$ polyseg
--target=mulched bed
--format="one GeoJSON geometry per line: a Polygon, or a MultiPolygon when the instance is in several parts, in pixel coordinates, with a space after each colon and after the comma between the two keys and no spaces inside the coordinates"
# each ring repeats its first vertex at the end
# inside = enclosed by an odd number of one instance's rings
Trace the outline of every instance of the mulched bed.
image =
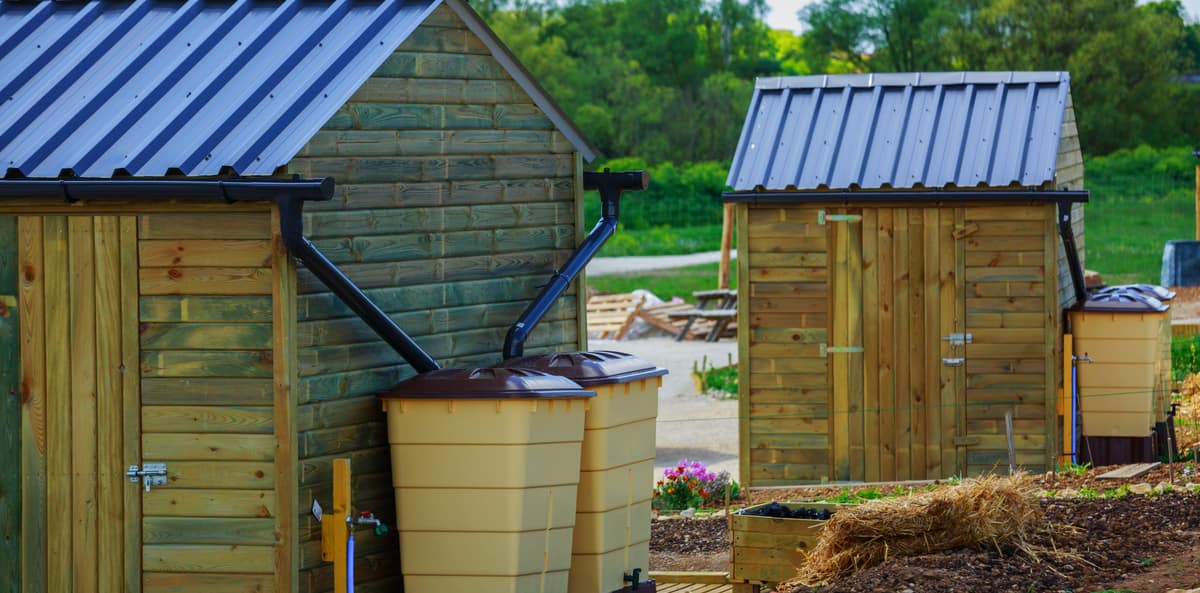
{"type": "MultiPolygon", "coordinates": [[[[1045,550],[1058,551],[1033,560],[1012,550],[958,550],[892,560],[819,588],[820,593],[850,593],[882,591],[909,592],[1010,591],[1088,592],[1105,590],[1162,591],[1200,585],[1200,496],[1177,492],[1165,495],[1106,498],[1042,499],[1041,504],[1053,529],[1036,542],[1045,550]]],[[[728,540],[725,517],[706,519],[656,520],[652,527],[651,570],[728,570],[728,540]]],[[[1043,478],[1038,488],[1058,491],[1088,487],[1101,491],[1119,486],[1122,482],[1096,481],[1094,476],[1108,468],[1100,468],[1083,476],[1065,475],[1043,478]]],[[[780,500],[837,494],[838,487],[818,494],[810,489],[791,491],[754,492],[740,504],[776,499],[780,500]]],[[[1165,469],[1124,483],[1157,483],[1166,479],[1165,469]]],[[[797,593],[819,590],[799,587],[797,593]]]]}

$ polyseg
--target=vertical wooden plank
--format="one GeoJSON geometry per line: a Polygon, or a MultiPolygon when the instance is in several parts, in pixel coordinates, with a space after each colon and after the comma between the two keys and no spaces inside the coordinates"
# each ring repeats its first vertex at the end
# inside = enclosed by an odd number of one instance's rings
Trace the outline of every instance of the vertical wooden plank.
{"type": "Polygon", "coordinates": [[[750,276],[751,256],[748,244],[748,222],[750,205],[740,204],[735,207],[735,222],[739,253],[737,283],[741,304],[737,307],[738,373],[743,379],[738,382],[738,405],[739,481],[748,487],[752,485],[752,476],[750,438],[750,398],[752,377],[750,367],[751,303],[750,276]]]}
{"type": "Polygon", "coordinates": [[[99,551],[98,591],[122,591],[124,579],[124,490],[127,483],[124,474],[122,375],[121,286],[119,219],[113,215],[94,218],[96,341],[95,355],[97,411],[97,522],[99,551]]]}
{"type": "Polygon", "coordinates": [[[17,219],[12,216],[0,216],[0,458],[11,470],[0,472],[0,593],[19,593],[21,580],[21,549],[22,467],[21,419],[22,412],[19,376],[19,363],[20,317],[17,296],[18,238],[17,219]]]}
{"type": "Polygon", "coordinates": [[[68,247],[70,272],[69,303],[71,366],[65,368],[69,369],[71,398],[72,521],[73,589],[76,593],[91,593],[97,591],[98,568],[97,495],[97,433],[96,364],[95,257],[93,239],[93,218],[84,216],[71,216],[68,220],[69,234],[68,247]]]}
{"type": "Polygon", "coordinates": [[[299,534],[295,527],[299,511],[298,500],[299,487],[297,470],[298,462],[295,406],[291,393],[297,374],[297,352],[294,337],[297,323],[296,304],[296,271],[294,261],[289,255],[280,233],[279,209],[276,205],[272,210],[272,288],[274,333],[273,338],[274,410],[273,416],[276,445],[274,465],[275,471],[276,546],[274,556],[276,591],[283,593],[298,591],[299,583],[296,574],[300,565],[299,552],[299,534]]]}
{"type": "Polygon", "coordinates": [[[863,208],[862,233],[862,276],[863,363],[863,437],[865,461],[865,481],[880,481],[881,444],[880,439],[880,320],[882,312],[880,305],[880,275],[879,240],[881,232],[879,217],[880,208],[863,208]]]}
{"type": "MultiPolygon", "coordinates": [[[[955,332],[966,332],[965,250],[965,240],[955,240],[954,280],[955,284],[955,332]]],[[[967,397],[966,384],[966,355],[964,346],[962,353],[965,363],[958,367],[954,367],[955,383],[955,435],[966,436],[966,408],[970,403],[967,397]]],[[[967,448],[955,446],[958,474],[965,477],[967,472],[967,448]]],[[[964,208],[956,208],[954,218],[955,228],[963,228],[966,223],[966,212],[964,208]]]]}
{"type": "MultiPolygon", "coordinates": [[[[850,460],[850,479],[857,481],[865,480],[865,451],[864,436],[865,432],[863,407],[864,393],[864,357],[862,352],[849,352],[843,355],[847,362],[847,374],[846,378],[848,393],[847,419],[850,460]]],[[[861,348],[863,344],[863,271],[862,242],[863,226],[860,221],[842,223],[846,235],[847,259],[846,299],[843,305],[847,310],[847,340],[845,344],[852,348],[861,348]]]]}
{"type": "Polygon", "coordinates": [[[895,365],[897,358],[894,325],[895,287],[893,238],[894,234],[893,208],[879,208],[878,258],[880,283],[878,293],[879,298],[878,379],[880,416],[879,420],[880,480],[887,481],[896,479],[895,449],[897,441],[895,429],[896,402],[895,379],[895,365]]]}
{"type": "MultiPolygon", "coordinates": [[[[959,241],[954,238],[956,208],[943,208],[939,213],[938,247],[939,299],[939,326],[943,335],[962,331],[962,321],[958,316],[958,301],[964,296],[956,291],[956,245],[959,241]]],[[[940,384],[939,411],[941,462],[940,475],[935,477],[948,477],[958,471],[955,442],[955,413],[959,396],[956,378],[956,368],[940,364],[940,359],[938,363],[940,384]]],[[[947,340],[940,340],[940,358],[947,358],[963,355],[964,348],[953,348],[947,340]]]]}
{"type": "Polygon", "coordinates": [[[72,542],[72,501],[71,416],[71,378],[62,370],[71,368],[71,352],[69,340],[63,338],[70,335],[70,316],[67,218],[62,216],[44,218],[44,250],[46,363],[47,471],[47,515],[56,519],[47,523],[47,590],[51,592],[71,591],[73,587],[72,542]]]}
{"type": "MultiPolygon", "coordinates": [[[[574,186],[575,224],[575,245],[581,244],[586,235],[585,230],[587,228],[584,216],[585,209],[584,204],[583,163],[581,154],[576,151],[573,179],[574,186]]],[[[575,284],[576,293],[577,329],[577,348],[582,351],[588,350],[587,321],[586,313],[588,297],[586,267],[580,271],[575,284]]]]}
{"type": "Polygon", "coordinates": [[[931,207],[924,209],[924,281],[926,305],[924,311],[925,359],[925,422],[926,432],[924,478],[935,479],[942,477],[941,460],[941,430],[940,412],[942,408],[941,395],[941,362],[940,358],[942,341],[941,324],[941,298],[939,268],[940,259],[939,210],[931,207]]]}
{"type": "Polygon", "coordinates": [[[20,255],[21,397],[23,402],[21,424],[22,456],[21,460],[22,490],[22,526],[21,539],[22,589],[27,593],[45,593],[47,584],[47,430],[46,423],[45,316],[43,245],[43,221],[41,217],[21,217],[19,221],[20,255]]]}
{"type": "Polygon", "coordinates": [[[910,344],[909,356],[910,380],[910,420],[912,428],[910,446],[911,455],[910,472],[905,479],[923,479],[926,465],[926,410],[928,403],[926,399],[925,368],[927,364],[925,346],[925,319],[926,315],[924,286],[924,229],[923,208],[910,208],[909,213],[909,265],[910,315],[908,328],[910,344]]]}
{"type": "Polygon", "coordinates": [[[909,209],[897,208],[894,212],[895,235],[894,262],[894,277],[895,313],[894,317],[895,361],[895,414],[894,418],[896,479],[906,480],[911,478],[911,416],[910,412],[911,398],[910,371],[912,364],[909,324],[911,302],[910,279],[910,258],[909,209]]]}
{"type": "Polygon", "coordinates": [[[733,203],[726,203],[723,207],[722,230],[720,248],[720,258],[718,276],[718,289],[725,289],[729,288],[730,263],[733,228],[733,203]]]}
{"type": "Polygon", "coordinates": [[[1045,285],[1044,289],[1045,309],[1044,313],[1045,325],[1043,334],[1045,346],[1045,396],[1042,403],[1045,409],[1045,429],[1046,438],[1044,471],[1054,470],[1056,445],[1059,441],[1057,416],[1055,406],[1049,404],[1055,400],[1058,387],[1061,383],[1058,376],[1058,361],[1062,353],[1060,348],[1062,331],[1061,312],[1058,301],[1057,249],[1058,243],[1056,210],[1053,205],[1042,206],[1046,212],[1044,236],[1045,240],[1043,272],[1045,285]]]}
{"type": "MultiPolygon", "coordinates": [[[[141,415],[139,363],[140,359],[139,334],[138,246],[138,220],[136,216],[125,216],[120,219],[120,262],[121,284],[120,306],[121,324],[121,355],[123,379],[121,386],[122,414],[122,447],[127,465],[141,461],[140,424],[141,415]]],[[[123,490],[124,544],[124,592],[139,593],[142,588],[141,561],[141,543],[142,489],[128,484],[123,490]]]]}
{"type": "MultiPolygon", "coordinates": [[[[851,480],[850,469],[850,395],[848,377],[850,371],[848,358],[845,354],[829,353],[832,390],[831,415],[831,441],[833,452],[831,479],[840,481],[851,480]]],[[[843,347],[849,345],[848,303],[849,299],[849,235],[845,224],[827,222],[827,232],[831,239],[834,257],[830,264],[833,268],[830,274],[834,296],[830,303],[830,318],[833,324],[828,347],[843,347]]]]}

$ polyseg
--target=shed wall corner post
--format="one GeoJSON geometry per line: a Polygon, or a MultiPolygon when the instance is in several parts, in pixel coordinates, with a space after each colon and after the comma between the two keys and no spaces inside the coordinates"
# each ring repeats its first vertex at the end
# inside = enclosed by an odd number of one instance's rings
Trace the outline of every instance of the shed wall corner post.
{"type": "Polygon", "coordinates": [[[295,593],[300,589],[297,575],[300,567],[298,522],[298,465],[296,407],[291,391],[297,380],[297,350],[295,340],[297,325],[297,311],[296,266],[288,251],[281,234],[279,205],[274,205],[271,212],[272,253],[273,355],[274,427],[276,443],[275,462],[275,499],[276,517],[275,568],[276,590],[280,593],[295,593]]]}
{"type": "Polygon", "coordinates": [[[738,270],[737,285],[740,303],[737,309],[738,371],[738,420],[739,480],[744,488],[752,485],[750,429],[751,368],[750,361],[750,338],[751,334],[750,317],[751,296],[750,287],[750,258],[748,223],[750,205],[743,203],[735,206],[735,220],[739,257],[737,261],[738,270]]]}

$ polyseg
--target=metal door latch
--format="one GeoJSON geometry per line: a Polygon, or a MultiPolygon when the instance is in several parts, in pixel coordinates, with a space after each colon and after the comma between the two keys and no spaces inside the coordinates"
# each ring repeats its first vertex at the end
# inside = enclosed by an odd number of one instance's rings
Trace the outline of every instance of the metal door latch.
{"type": "Polygon", "coordinates": [[[130,465],[126,474],[129,478],[129,482],[137,483],[140,479],[145,488],[146,493],[150,491],[152,486],[159,486],[168,484],[167,475],[167,467],[166,463],[145,463],[140,470],[138,465],[130,465]]]}
{"type": "Polygon", "coordinates": [[[973,341],[973,335],[970,333],[951,333],[951,334],[942,338],[944,340],[949,341],[951,346],[962,346],[966,344],[971,344],[973,341]]]}
{"type": "Polygon", "coordinates": [[[853,223],[862,221],[862,215],[854,214],[827,214],[824,210],[818,211],[818,225],[824,225],[828,222],[849,222],[853,223]]]}
{"type": "Polygon", "coordinates": [[[963,366],[965,362],[965,358],[943,358],[942,361],[945,366],[954,367],[958,367],[963,366]]]}

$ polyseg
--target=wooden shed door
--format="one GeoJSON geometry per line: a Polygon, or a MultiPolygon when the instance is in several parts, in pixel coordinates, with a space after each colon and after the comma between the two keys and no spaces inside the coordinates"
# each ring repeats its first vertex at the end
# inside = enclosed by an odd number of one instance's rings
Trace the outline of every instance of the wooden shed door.
{"type": "Polygon", "coordinates": [[[832,479],[870,481],[941,478],[961,473],[964,459],[955,439],[962,434],[965,378],[963,248],[955,230],[963,224],[962,208],[864,208],[830,211],[826,218],[832,258],[830,265],[832,301],[829,353],[832,391],[832,479]]]}
{"type": "Polygon", "coordinates": [[[20,360],[22,383],[21,439],[22,495],[22,590],[32,592],[115,592],[140,590],[140,486],[126,479],[127,465],[138,462],[136,223],[133,218],[112,216],[23,216],[18,219],[20,360]]]}

